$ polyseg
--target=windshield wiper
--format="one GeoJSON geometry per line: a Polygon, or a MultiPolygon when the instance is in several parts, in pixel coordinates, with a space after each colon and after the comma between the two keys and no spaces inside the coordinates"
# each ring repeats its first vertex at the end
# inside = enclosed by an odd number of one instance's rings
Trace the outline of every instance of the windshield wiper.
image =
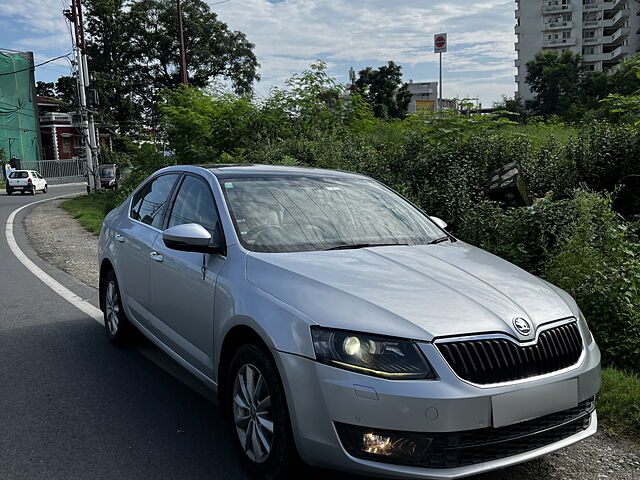
{"type": "Polygon", "coordinates": [[[356,249],[367,248],[372,247],[395,246],[407,246],[407,243],[361,243],[357,244],[350,244],[340,245],[323,249],[323,251],[339,250],[356,249]]]}
{"type": "Polygon", "coordinates": [[[450,241],[451,239],[451,238],[447,236],[442,236],[444,237],[440,237],[429,242],[426,244],[429,245],[438,244],[446,241],[450,241]]]}

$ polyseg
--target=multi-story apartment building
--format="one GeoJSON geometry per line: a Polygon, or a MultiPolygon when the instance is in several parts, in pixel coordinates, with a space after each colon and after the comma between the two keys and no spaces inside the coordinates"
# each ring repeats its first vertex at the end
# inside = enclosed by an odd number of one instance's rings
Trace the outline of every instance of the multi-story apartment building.
{"type": "Polygon", "coordinates": [[[519,73],[515,77],[519,96],[525,100],[532,99],[533,95],[525,82],[527,70],[526,65],[538,51],[558,51],[569,50],[582,55],[584,68],[589,71],[602,71],[612,67],[640,50],[640,0],[516,0],[516,22],[515,31],[518,39],[515,45],[517,56],[515,63],[519,73]]]}

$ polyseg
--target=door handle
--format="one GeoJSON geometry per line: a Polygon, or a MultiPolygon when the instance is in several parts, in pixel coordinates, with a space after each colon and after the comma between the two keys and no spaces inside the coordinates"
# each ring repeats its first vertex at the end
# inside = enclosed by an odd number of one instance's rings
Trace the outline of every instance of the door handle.
{"type": "Polygon", "coordinates": [[[125,237],[119,234],[115,234],[114,236],[115,240],[121,243],[123,243],[125,241],[125,237]]]}
{"type": "Polygon", "coordinates": [[[158,262],[162,262],[163,260],[163,256],[154,251],[150,253],[150,257],[155,261],[158,262]]]}

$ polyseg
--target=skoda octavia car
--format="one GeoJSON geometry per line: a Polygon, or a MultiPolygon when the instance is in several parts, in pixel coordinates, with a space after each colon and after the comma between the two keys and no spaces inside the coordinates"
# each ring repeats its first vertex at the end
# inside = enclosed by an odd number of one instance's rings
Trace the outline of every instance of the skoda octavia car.
{"type": "Polygon", "coordinates": [[[326,170],[260,166],[179,167],[162,169],[143,182],[122,205],[106,217],[100,236],[100,301],[108,337],[116,344],[124,343],[133,326],[218,394],[221,408],[230,422],[230,436],[249,470],[271,477],[282,476],[300,460],[312,465],[375,476],[439,479],[458,478],[523,462],[580,441],[596,432],[595,396],[600,386],[600,354],[581,312],[569,294],[499,258],[452,237],[441,219],[430,217],[381,183],[362,175],[326,170]]]}

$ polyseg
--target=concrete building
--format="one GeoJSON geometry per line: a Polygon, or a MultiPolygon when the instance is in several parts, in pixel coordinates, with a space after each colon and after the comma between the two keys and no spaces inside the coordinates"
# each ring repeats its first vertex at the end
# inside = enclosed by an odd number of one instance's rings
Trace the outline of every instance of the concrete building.
{"type": "Polygon", "coordinates": [[[568,50],[582,55],[584,68],[589,71],[602,71],[614,66],[638,51],[640,46],[640,0],[516,0],[516,21],[515,32],[518,38],[515,46],[518,57],[515,63],[519,73],[515,77],[519,96],[526,101],[534,97],[525,81],[527,71],[526,63],[534,58],[538,51],[559,51],[568,50]]]}
{"type": "Polygon", "coordinates": [[[42,151],[42,158],[46,160],[68,160],[81,157],[84,153],[84,139],[81,131],[76,126],[72,120],[71,113],[61,112],[59,104],[56,100],[45,97],[38,97],[37,101],[39,114],[42,151]]]}
{"type": "Polygon", "coordinates": [[[428,111],[432,112],[436,110],[438,99],[438,82],[413,82],[411,79],[408,84],[408,88],[412,95],[412,98],[408,108],[409,113],[413,113],[419,111],[428,111]]]}

